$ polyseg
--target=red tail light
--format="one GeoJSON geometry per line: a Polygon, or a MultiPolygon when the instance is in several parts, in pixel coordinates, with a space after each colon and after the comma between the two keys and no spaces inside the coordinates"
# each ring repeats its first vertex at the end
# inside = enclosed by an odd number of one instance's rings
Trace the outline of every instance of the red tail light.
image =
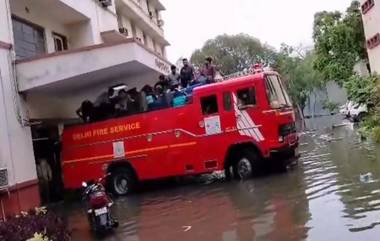
{"type": "Polygon", "coordinates": [[[96,209],[101,208],[105,206],[109,203],[109,201],[106,194],[103,192],[96,192],[90,195],[90,197],[89,202],[92,208],[96,209]]]}

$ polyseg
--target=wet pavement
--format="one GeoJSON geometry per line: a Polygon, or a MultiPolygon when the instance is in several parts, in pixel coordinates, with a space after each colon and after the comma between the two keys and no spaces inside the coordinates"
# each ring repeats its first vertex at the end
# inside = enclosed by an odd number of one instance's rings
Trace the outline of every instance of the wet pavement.
{"type": "MultiPolygon", "coordinates": [[[[219,175],[188,179],[179,183],[170,182],[146,188],[143,192],[117,200],[114,210],[120,221],[120,226],[114,234],[102,239],[109,241],[117,240],[140,241],[176,241],[180,240],[217,241],[279,240],[284,241],[311,240],[319,241],[330,240],[361,240],[372,241],[379,240],[380,234],[380,149],[368,142],[362,142],[351,126],[342,126],[331,131],[303,133],[301,150],[302,156],[298,165],[286,173],[269,173],[244,182],[234,181],[226,181],[219,175]]],[[[95,240],[89,229],[84,211],[78,207],[70,207],[67,212],[75,241],[95,240]]]]}

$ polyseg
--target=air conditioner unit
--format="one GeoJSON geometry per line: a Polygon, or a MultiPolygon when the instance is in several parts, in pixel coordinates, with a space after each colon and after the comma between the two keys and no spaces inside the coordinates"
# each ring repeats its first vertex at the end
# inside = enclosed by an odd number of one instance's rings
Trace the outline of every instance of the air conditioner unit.
{"type": "Polygon", "coordinates": [[[0,189],[8,187],[9,183],[8,182],[8,172],[6,168],[0,168],[0,189]]]}
{"type": "Polygon", "coordinates": [[[103,7],[107,7],[112,5],[112,0],[99,0],[99,1],[102,5],[103,7]]]}
{"type": "Polygon", "coordinates": [[[128,29],[124,27],[120,27],[122,28],[119,28],[119,32],[124,35],[128,36],[128,29]]]}
{"type": "Polygon", "coordinates": [[[164,20],[160,19],[158,19],[157,22],[158,26],[160,27],[164,26],[164,20]]]}

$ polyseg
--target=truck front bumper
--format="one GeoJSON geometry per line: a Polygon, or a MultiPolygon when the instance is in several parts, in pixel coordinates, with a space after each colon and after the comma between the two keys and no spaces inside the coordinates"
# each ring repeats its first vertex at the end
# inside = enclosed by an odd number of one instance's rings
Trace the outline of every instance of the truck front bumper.
{"type": "Polygon", "coordinates": [[[270,155],[269,157],[270,161],[277,162],[283,162],[287,164],[291,164],[292,163],[297,162],[300,156],[298,148],[299,148],[299,145],[297,141],[296,143],[290,146],[280,147],[282,148],[273,149],[270,151],[270,155]]]}

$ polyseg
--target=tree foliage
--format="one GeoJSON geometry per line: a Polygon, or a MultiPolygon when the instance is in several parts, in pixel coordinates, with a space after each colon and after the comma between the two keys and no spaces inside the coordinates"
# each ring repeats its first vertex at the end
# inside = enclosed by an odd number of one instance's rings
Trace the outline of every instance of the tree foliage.
{"type": "Polygon", "coordinates": [[[349,78],[349,80],[345,82],[344,86],[347,91],[348,97],[349,99],[354,101],[357,103],[362,103],[366,104],[370,106],[377,106],[380,102],[380,93],[379,86],[380,82],[378,76],[362,76],[354,75],[349,78]]]}
{"type": "Polygon", "coordinates": [[[202,66],[206,57],[210,56],[214,58],[216,63],[223,74],[230,74],[248,69],[256,63],[259,62],[269,65],[274,63],[276,59],[276,53],[274,49],[262,43],[257,39],[245,34],[239,34],[237,35],[221,35],[207,41],[202,48],[194,51],[191,57],[191,61],[194,65],[199,67],[202,66]]]}
{"type": "Polygon", "coordinates": [[[332,80],[340,84],[342,84],[352,76],[354,65],[360,60],[367,60],[367,55],[365,45],[365,38],[360,8],[360,3],[354,0],[344,14],[337,12],[329,12],[325,11],[315,14],[314,23],[313,36],[315,44],[315,56],[314,67],[323,74],[323,77],[326,82],[332,80]]]}
{"type": "Polygon", "coordinates": [[[302,112],[310,95],[313,90],[316,89],[322,88],[323,84],[322,78],[319,72],[315,71],[313,67],[313,63],[315,58],[313,51],[303,51],[299,49],[283,44],[277,58],[276,68],[281,74],[286,83],[289,94],[295,104],[299,106],[302,112]]]}
{"type": "Polygon", "coordinates": [[[310,94],[313,89],[318,88],[322,85],[322,78],[318,72],[313,69],[313,64],[315,57],[314,53],[301,47],[293,47],[283,44],[280,51],[276,51],[272,48],[263,44],[257,39],[248,35],[242,34],[237,35],[223,35],[219,36],[214,39],[208,40],[202,48],[194,51],[191,57],[191,62],[198,67],[202,65],[206,56],[212,56],[222,72],[227,75],[250,68],[256,63],[260,62],[267,66],[271,67],[278,71],[284,79],[293,102],[303,110],[305,106],[310,94]]]}

